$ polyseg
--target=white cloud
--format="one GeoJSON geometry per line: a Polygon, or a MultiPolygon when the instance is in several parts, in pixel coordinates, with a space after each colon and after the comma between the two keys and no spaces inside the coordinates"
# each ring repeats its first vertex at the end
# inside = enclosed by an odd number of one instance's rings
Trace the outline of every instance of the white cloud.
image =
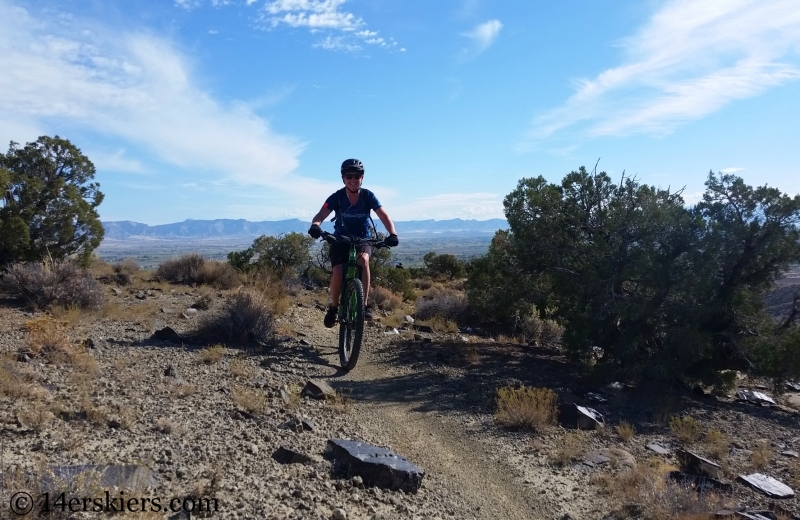
{"type": "Polygon", "coordinates": [[[345,12],[338,9],[347,0],[274,0],[264,7],[269,16],[268,21],[274,26],[285,24],[291,27],[306,27],[312,29],[334,29],[344,31],[354,31],[363,25],[363,21],[351,13],[345,12]]]}
{"type": "MultiPolygon", "coordinates": [[[[267,122],[243,104],[225,105],[194,84],[190,64],[168,41],[148,34],[127,33],[94,26],[90,22],[54,15],[55,22],[0,0],[0,115],[0,138],[21,141],[33,130],[47,133],[47,129],[69,125],[127,143],[147,152],[157,161],[173,165],[201,178],[222,175],[239,184],[268,186],[299,196],[327,193],[330,185],[292,175],[304,145],[293,138],[275,133],[267,122]]],[[[113,156],[100,158],[99,165],[129,171],[136,170],[141,165],[113,156]]]]}
{"type": "Polygon", "coordinates": [[[731,167],[720,170],[720,172],[728,174],[730,174],[745,170],[743,169],[745,168],[736,167],[731,167]]]}
{"type": "Polygon", "coordinates": [[[210,29],[208,32],[209,34],[214,35],[218,34],[219,32],[219,31],[214,29],[210,29]]]}
{"type": "Polygon", "coordinates": [[[200,0],[175,0],[175,6],[190,10],[200,5],[200,0]]]}
{"type": "Polygon", "coordinates": [[[621,65],[604,71],[592,79],[577,81],[575,94],[561,106],[536,118],[531,131],[521,148],[529,148],[580,122],[582,137],[641,133],[666,134],[681,124],[707,116],[734,101],[758,95],[771,88],[799,78],[798,53],[800,49],[800,12],[796,0],[722,0],[699,2],[692,0],[669,0],[659,9],[639,31],[620,42],[627,58],[621,65]]]}
{"type": "Polygon", "coordinates": [[[493,19],[479,25],[465,35],[474,41],[477,52],[482,52],[492,45],[498,36],[503,25],[499,20],[493,19]]]}
{"type": "Polygon", "coordinates": [[[273,28],[283,25],[296,28],[308,28],[311,32],[324,31],[336,31],[343,34],[336,36],[329,35],[312,46],[332,50],[354,52],[361,50],[360,43],[382,47],[397,46],[396,42],[391,38],[391,44],[377,32],[363,28],[365,24],[363,20],[352,13],[347,12],[340,9],[347,0],[273,0],[265,5],[262,21],[273,28]]]}

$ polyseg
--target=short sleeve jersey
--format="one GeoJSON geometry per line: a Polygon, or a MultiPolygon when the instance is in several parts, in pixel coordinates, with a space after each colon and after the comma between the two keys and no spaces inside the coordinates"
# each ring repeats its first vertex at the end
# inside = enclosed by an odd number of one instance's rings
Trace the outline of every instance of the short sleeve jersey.
{"type": "Polygon", "coordinates": [[[369,237],[369,228],[368,219],[370,211],[382,207],[374,193],[361,187],[358,200],[355,205],[351,205],[344,187],[328,197],[323,207],[336,212],[334,230],[336,235],[353,236],[361,238],[369,237]]]}

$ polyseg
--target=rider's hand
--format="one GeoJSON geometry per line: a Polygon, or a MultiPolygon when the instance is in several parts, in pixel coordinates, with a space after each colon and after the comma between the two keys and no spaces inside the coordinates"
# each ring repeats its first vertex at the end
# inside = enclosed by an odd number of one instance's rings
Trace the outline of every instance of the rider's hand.
{"type": "Polygon", "coordinates": [[[308,233],[312,238],[317,239],[321,237],[322,233],[322,228],[317,224],[312,224],[309,230],[308,229],[308,233]]]}
{"type": "Polygon", "coordinates": [[[395,234],[390,234],[384,241],[386,245],[391,247],[395,247],[399,244],[399,240],[397,235],[395,234]]]}

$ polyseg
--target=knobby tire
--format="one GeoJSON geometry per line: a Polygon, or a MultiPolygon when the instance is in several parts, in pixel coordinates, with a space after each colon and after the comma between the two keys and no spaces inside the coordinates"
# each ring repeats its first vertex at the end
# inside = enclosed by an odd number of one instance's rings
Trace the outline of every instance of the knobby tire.
{"type": "Polygon", "coordinates": [[[362,343],[364,323],[364,292],[361,280],[354,279],[347,282],[344,305],[339,306],[345,311],[340,320],[339,341],[339,354],[341,367],[346,371],[352,370],[357,363],[362,343]]]}

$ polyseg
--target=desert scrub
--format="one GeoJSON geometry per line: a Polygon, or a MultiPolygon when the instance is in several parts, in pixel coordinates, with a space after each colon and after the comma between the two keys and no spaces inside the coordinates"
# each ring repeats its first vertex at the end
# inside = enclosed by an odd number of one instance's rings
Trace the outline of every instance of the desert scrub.
{"type": "Polygon", "coordinates": [[[252,414],[259,414],[264,412],[266,405],[266,397],[264,393],[238,385],[231,385],[230,389],[232,399],[237,408],[252,414]]]}
{"type": "Polygon", "coordinates": [[[415,316],[423,320],[430,320],[436,318],[458,323],[464,321],[467,317],[469,313],[469,305],[466,295],[462,292],[449,289],[440,289],[434,286],[424,293],[423,298],[417,300],[416,305],[415,316]]]}
{"type": "Polygon", "coordinates": [[[268,298],[262,293],[253,289],[236,291],[228,297],[220,310],[202,318],[198,328],[194,334],[197,339],[225,342],[232,342],[241,344],[254,343],[264,343],[272,336],[274,323],[271,311],[272,305],[268,298]]]}
{"type": "Polygon", "coordinates": [[[710,429],[705,436],[705,444],[709,454],[713,457],[719,460],[723,460],[727,458],[730,448],[730,440],[726,437],[724,433],[717,429],[710,429]]]}
{"type": "Polygon", "coordinates": [[[31,309],[45,309],[53,305],[66,307],[75,306],[84,309],[97,309],[103,301],[104,295],[101,285],[93,278],[89,272],[68,261],[16,264],[7,268],[0,282],[0,290],[25,301],[31,309]]]}
{"type": "Polygon", "coordinates": [[[750,458],[750,465],[753,469],[758,470],[766,468],[773,458],[773,451],[768,442],[763,441],[758,443],[758,444],[753,451],[750,458]]]}
{"type": "Polygon", "coordinates": [[[394,311],[402,306],[402,297],[396,294],[390,290],[379,286],[370,287],[369,298],[369,303],[376,305],[382,310],[393,312],[394,311]]]}
{"type": "Polygon", "coordinates": [[[624,422],[619,424],[616,428],[616,433],[624,443],[628,443],[635,435],[635,428],[627,422],[624,422]]]}
{"type": "Polygon", "coordinates": [[[695,443],[698,439],[700,435],[700,424],[692,417],[687,415],[685,416],[674,416],[670,419],[669,424],[670,429],[677,438],[683,443],[687,445],[695,443]]]}
{"type": "Polygon", "coordinates": [[[200,363],[209,365],[218,363],[224,357],[225,353],[225,346],[218,344],[209,347],[204,349],[198,352],[198,360],[200,363]]]}
{"type": "Polygon", "coordinates": [[[507,386],[498,389],[496,399],[497,409],[495,416],[498,423],[504,426],[514,428],[526,428],[536,431],[540,431],[546,427],[556,423],[558,412],[556,401],[557,397],[555,392],[548,388],[534,388],[522,386],[518,388],[507,386]]]}
{"type": "Polygon", "coordinates": [[[587,440],[581,432],[571,431],[567,431],[557,442],[556,449],[550,454],[549,459],[552,464],[562,467],[566,466],[571,463],[580,460],[586,453],[587,440]]]}

